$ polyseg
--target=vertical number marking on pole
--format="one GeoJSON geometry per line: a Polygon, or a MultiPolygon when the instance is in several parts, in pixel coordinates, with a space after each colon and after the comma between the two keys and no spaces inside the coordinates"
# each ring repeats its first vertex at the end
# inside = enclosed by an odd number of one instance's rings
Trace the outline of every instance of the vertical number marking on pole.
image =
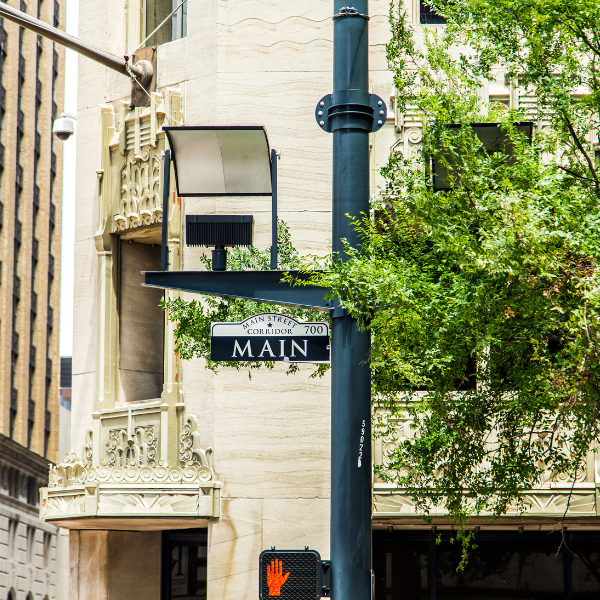
{"type": "Polygon", "coordinates": [[[359,448],[358,461],[358,467],[362,467],[362,458],[363,454],[364,438],[365,432],[366,422],[364,419],[362,422],[359,448]]]}

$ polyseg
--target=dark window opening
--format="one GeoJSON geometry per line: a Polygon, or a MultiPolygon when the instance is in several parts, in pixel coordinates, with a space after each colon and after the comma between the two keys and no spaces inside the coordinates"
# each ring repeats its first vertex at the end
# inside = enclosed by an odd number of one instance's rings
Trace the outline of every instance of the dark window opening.
{"type": "Polygon", "coordinates": [[[72,388],[72,357],[68,357],[60,357],[60,388],[72,388]]]}
{"type": "MultiPolygon", "coordinates": [[[[49,532],[44,532],[43,540],[44,550],[43,549],[44,565],[47,569],[49,564],[50,558],[50,553],[52,545],[52,536],[49,532]]],[[[48,596],[46,596],[44,600],[47,600],[48,596]]]]}
{"type": "MultiPolygon", "coordinates": [[[[35,402],[30,398],[29,402],[28,411],[28,416],[27,439],[27,447],[31,448],[32,441],[35,422],[35,402]]],[[[31,389],[31,377],[30,379],[30,391],[31,389]]]]}
{"type": "MultiPolygon", "coordinates": [[[[44,456],[47,456],[48,452],[50,438],[51,432],[51,415],[50,411],[46,409],[45,412],[45,417],[44,440],[44,456]]],[[[48,398],[49,380],[46,380],[46,405],[47,407],[48,398]]]]}
{"type": "Polygon", "coordinates": [[[15,388],[11,388],[11,402],[9,416],[9,436],[12,440],[14,437],[14,431],[16,422],[17,412],[18,393],[15,388]]]}
{"type": "MultiPolygon", "coordinates": [[[[449,365],[446,373],[439,369],[429,371],[428,376],[437,384],[436,389],[441,389],[448,392],[455,391],[471,391],[476,389],[477,381],[477,357],[474,351],[474,345],[467,342],[455,351],[453,364],[449,365]]],[[[431,391],[431,387],[426,384],[413,384],[399,373],[392,381],[389,372],[374,368],[372,372],[372,378],[375,384],[398,391],[415,393],[431,391]]],[[[407,354],[406,358],[409,363],[412,359],[411,355],[407,354]]],[[[414,356],[421,356],[417,350],[414,356]]]]}
{"type": "Polygon", "coordinates": [[[492,343],[490,347],[489,366],[489,372],[487,376],[491,389],[499,391],[512,391],[522,389],[530,389],[537,384],[534,358],[537,354],[537,360],[543,359],[557,365],[565,346],[558,334],[547,336],[540,341],[538,348],[534,352],[534,345],[528,340],[492,343]]]}
{"type": "Polygon", "coordinates": [[[11,467],[8,473],[8,492],[10,497],[15,498],[19,498],[19,492],[20,474],[19,470],[11,467]]]}
{"type": "Polygon", "coordinates": [[[39,502],[39,485],[38,480],[34,477],[28,477],[28,490],[27,503],[32,506],[37,506],[39,502]]]}
{"type": "Polygon", "coordinates": [[[571,591],[568,597],[572,600],[589,600],[600,597],[600,534],[587,532],[567,533],[563,545],[561,532],[549,533],[486,532],[475,535],[476,548],[470,551],[467,565],[463,571],[457,571],[462,551],[460,542],[451,543],[449,533],[441,533],[441,543],[435,543],[439,532],[393,532],[373,531],[373,567],[375,575],[375,600],[467,600],[472,599],[503,600],[507,598],[557,600],[564,600],[566,591],[571,591]]]}
{"type": "Polygon", "coordinates": [[[160,270],[160,261],[161,249],[159,245],[138,243],[121,240],[119,247],[119,296],[118,303],[119,325],[119,358],[118,371],[121,401],[133,401],[160,398],[163,386],[164,358],[164,313],[159,305],[164,295],[163,290],[142,287],[143,275],[139,272],[160,270]]]}
{"type": "Polygon", "coordinates": [[[191,529],[180,531],[164,531],[163,536],[163,558],[162,589],[161,600],[194,600],[198,598],[206,598],[207,566],[207,529],[191,529]]]}
{"type": "MultiPolygon", "coordinates": [[[[187,36],[187,1],[171,17],[170,22],[168,21],[148,40],[147,46],[159,45],[173,41],[187,36]]],[[[181,0],[145,0],[146,16],[146,36],[153,32],[169,15],[181,2],[181,0]]]]}
{"type": "Polygon", "coordinates": [[[443,16],[437,13],[435,9],[429,4],[427,0],[420,0],[420,23],[428,25],[431,24],[445,24],[446,20],[443,16]]]}

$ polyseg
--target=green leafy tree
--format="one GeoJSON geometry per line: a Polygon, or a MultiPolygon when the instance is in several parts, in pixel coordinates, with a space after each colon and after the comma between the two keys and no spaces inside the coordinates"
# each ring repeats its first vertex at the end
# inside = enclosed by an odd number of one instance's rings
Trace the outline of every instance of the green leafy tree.
{"type": "MultiPolygon", "coordinates": [[[[442,506],[460,526],[459,536],[467,546],[470,540],[469,519],[475,514],[503,515],[512,505],[525,512],[524,492],[549,479],[565,476],[573,480],[581,473],[586,455],[600,439],[599,327],[600,323],[600,191],[597,149],[599,113],[600,2],[588,0],[432,0],[433,7],[446,18],[448,25],[427,29],[419,43],[403,9],[393,0],[390,11],[392,35],[387,51],[401,111],[413,110],[422,117],[422,152],[414,156],[392,155],[385,169],[386,189],[371,215],[351,215],[364,240],[361,249],[346,248],[346,257],[303,262],[314,283],[328,286],[352,316],[372,332],[371,364],[374,397],[381,433],[386,429],[385,415],[409,414],[418,434],[402,442],[380,475],[401,485],[426,516],[433,506],[442,506]],[[481,100],[481,85],[505,76],[513,87],[529,95],[536,108],[533,139],[529,140],[515,124],[532,118],[531,114],[481,100]],[[497,122],[507,141],[486,152],[470,123],[497,122]],[[434,192],[429,158],[446,168],[453,190],[434,192]]],[[[183,358],[204,357],[210,369],[218,368],[209,358],[209,330],[211,321],[236,321],[273,308],[248,301],[208,298],[199,301],[172,300],[166,304],[170,317],[178,322],[175,336],[183,358]]],[[[232,270],[268,269],[268,251],[235,249],[229,255],[232,270]]],[[[279,226],[282,268],[297,269],[301,261],[289,242],[287,228],[279,226]]],[[[319,318],[311,311],[285,310],[297,318],[319,318]]],[[[259,363],[223,363],[227,366],[255,368],[259,363]]]]}
{"type": "MultiPolygon", "coordinates": [[[[262,366],[272,369],[275,362],[215,362],[210,359],[210,340],[211,322],[239,322],[253,315],[270,312],[279,312],[279,308],[272,305],[239,299],[233,299],[209,296],[203,296],[202,299],[189,301],[181,298],[172,298],[162,304],[171,319],[177,323],[174,333],[178,351],[185,361],[194,357],[205,358],[207,368],[216,373],[219,367],[245,368],[256,369],[262,366]]],[[[252,246],[247,248],[235,247],[228,252],[228,269],[233,271],[270,270],[270,249],[260,250],[252,246]]],[[[299,254],[292,244],[288,226],[279,219],[278,224],[278,268],[294,270],[300,266],[299,254]]],[[[297,319],[307,321],[322,321],[325,316],[317,311],[286,307],[285,314],[297,319]]],[[[322,376],[328,369],[329,364],[318,364],[310,377],[322,376]]],[[[206,256],[201,256],[202,263],[208,271],[212,268],[211,259],[206,256]]],[[[298,372],[298,365],[295,363],[289,363],[287,374],[298,372]]]]}
{"type": "Polygon", "coordinates": [[[371,216],[352,215],[364,243],[360,249],[346,248],[345,262],[333,257],[323,274],[313,273],[313,282],[330,287],[350,313],[372,332],[371,367],[380,431],[386,431],[385,415],[409,414],[414,421],[415,436],[402,441],[379,475],[402,486],[426,516],[434,506],[442,506],[460,526],[459,536],[467,546],[471,535],[467,524],[474,514],[503,515],[512,505],[525,512],[524,492],[551,478],[580,476],[587,454],[600,439],[600,275],[600,197],[596,149],[600,97],[598,71],[600,56],[600,2],[591,0],[434,0],[433,7],[447,18],[447,26],[426,29],[418,44],[407,16],[394,0],[389,11],[393,37],[386,49],[401,111],[414,110],[422,119],[422,153],[412,156],[393,154],[383,172],[387,185],[371,216]],[[514,124],[530,120],[533,115],[481,100],[481,85],[503,76],[536,104],[533,140],[514,124]],[[497,122],[507,141],[486,152],[471,123],[497,122]],[[446,168],[453,189],[434,192],[429,158],[446,168]]]}

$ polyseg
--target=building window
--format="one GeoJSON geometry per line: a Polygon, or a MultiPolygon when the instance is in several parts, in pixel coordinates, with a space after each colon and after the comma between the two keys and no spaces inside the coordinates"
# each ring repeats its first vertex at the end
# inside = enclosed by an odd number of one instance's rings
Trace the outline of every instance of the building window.
{"type": "MultiPolygon", "coordinates": [[[[174,14],[172,18],[172,40],[180,39],[187,36],[187,2],[185,2],[174,14]]],[[[172,0],[174,10],[180,4],[180,0],[172,0]]]]}
{"type": "Polygon", "coordinates": [[[33,377],[31,369],[30,372],[30,397],[28,405],[28,411],[27,434],[27,448],[31,449],[31,445],[32,443],[34,430],[35,420],[35,402],[31,398],[32,383],[33,383],[32,379],[33,377]]]}
{"type": "Polygon", "coordinates": [[[34,556],[34,552],[35,538],[36,528],[32,526],[27,526],[27,554],[28,564],[32,566],[34,556]]]}
{"type": "Polygon", "coordinates": [[[164,293],[162,289],[141,287],[143,276],[139,271],[155,271],[160,269],[160,246],[121,240],[119,248],[119,296],[118,303],[119,325],[119,357],[118,361],[119,393],[119,401],[151,400],[161,396],[164,380],[164,313],[159,305],[164,293]]]}
{"type": "Polygon", "coordinates": [[[20,474],[19,470],[10,466],[8,476],[9,477],[8,486],[9,496],[16,499],[19,498],[19,490],[20,474]]]}
{"type": "Polygon", "coordinates": [[[43,554],[44,562],[44,568],[49,568],[50,558],[51,544],[52,540],[52,536],[49,532],[44,532],[43,540],[44,550],[43,549],[44,555],[43,554]]]}
{"type": "Polygon", "coordinates": [[[420,10],[420,23],[425,25],[436,24],[446,24],[446,19],[442,15],[438,14],[429,2],[429,0],[420,0],[419,4],[420,10]]]}
{"type": "MultiPolygon", "coordinates": [[[[46,409],[45,412],[45,417],[44,440],[44,456],[47,456],[48,452],[51,432],[51,412],[46,409]]],[[[46,377],[46,403],[48,398],[48,390],[50,386],[51,381],[46,377]]]]}
{"type": "MultiPolygon", "coordinates": [[[[147,42],[147,46],[159,45],[188,36],[187,35],[187,2],[185,2],[157,32],[147,42]]],[[[144,0],[145,18],[145,37],[154,31],[170,14],[175,9],[181,4],[181,0],[144,0]]]]}
{"type": "Polygon", "coordinates": [[[34,477],[28,477],[28,486],[27,503],[32,506],[37,506],[39,499],[39,485],[37,479],[34,477]]]}
{"type": "Polygon", "coordinates": [[[188,600],[199,598],[206,598],[207,564],[207,529],[191,529],[179,531],[167,531],[163,533],[163,587],[162,600],[169,600],[173,599],[188,600]]]}
{"type": "MultiPolygon", "coordinates": [[[[17,550],[17,538],[19,521],[16,519],[9,519],[8,528],[8,556],[14,557],[17,550]]],[[[13,594],[13,598],[16,600],[16,598],[13,594]]]]}
{"type": "Polygon", "coordinates": [[[464,570],[457,570],[462,554],[461,543],[451,543],[451,533],[435,531],[428,532],[375,531],[373,537],[373,567],[375,575],[375,600],[426,598],[441,600],[461,598],[483,598],[494,600],[509,598],[583,599],[600,597],[599,547],[600,535],[595,532],[565,533],[564,541],[561,533],[535,532],[505,532],[493,531],[477,533],[464,570]]]}

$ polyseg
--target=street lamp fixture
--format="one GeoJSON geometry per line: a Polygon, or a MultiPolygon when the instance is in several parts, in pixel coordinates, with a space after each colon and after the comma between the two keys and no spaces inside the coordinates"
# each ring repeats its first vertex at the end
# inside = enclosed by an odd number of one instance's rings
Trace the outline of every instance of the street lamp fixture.
{"type": "MultiPolygon", "coordinates": [[[[277,209],[276,150],[270,150],[266,132],[264,126],[169,126],[164,128],[170,147],[165,153],[165,161],[163,195],[163,243],[162,266],[166,271],[168,267],[167,232],[170,160],[173,160],[177,192],[180,197],[272,196],[272,230],[271,269],[277,269],[277,209]]],[[[186,219],[186,238],[188,245],[214,246],[213,257],[213,270],[226,270],[226,246],[252,245],[253,217],[249,215],[189,215],[186,219]]]]}
{"type": "Polygon", "coordinates": [[[271,166],[268,140],[264,126],[228,126],[218,127],[196,126],[173,126],[162,128],[166,133],[172,153],[178,195],[183,197],[214,196],[270,196],[272,191],[271,182],[271,166]]]}

